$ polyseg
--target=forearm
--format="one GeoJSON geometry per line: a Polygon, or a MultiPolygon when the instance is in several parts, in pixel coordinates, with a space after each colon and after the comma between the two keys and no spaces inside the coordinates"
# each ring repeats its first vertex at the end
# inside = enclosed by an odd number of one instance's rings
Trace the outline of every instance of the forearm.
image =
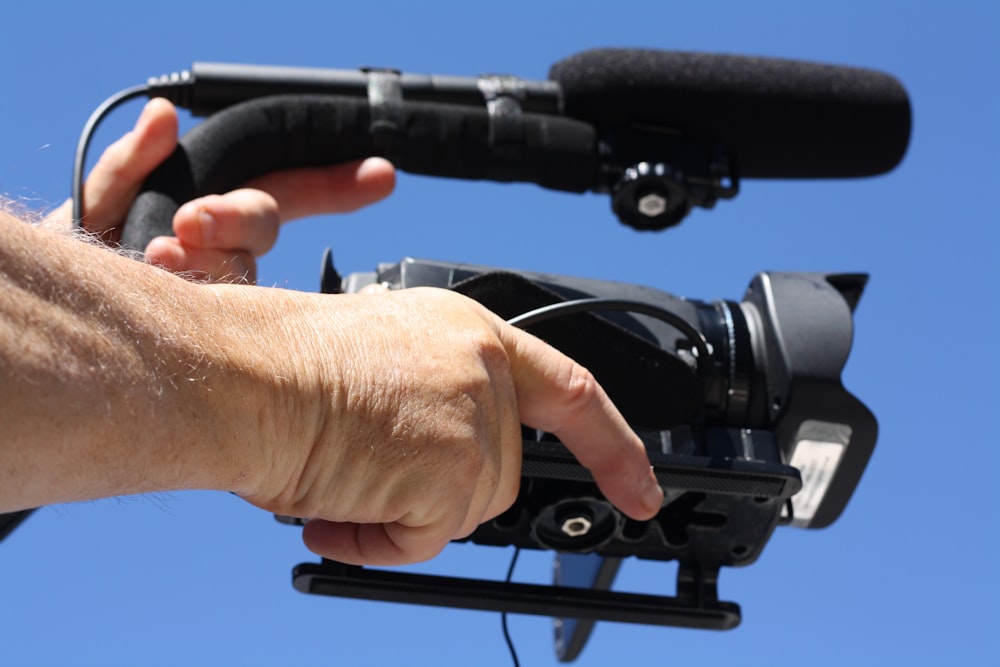
{"type": "Polygon", "coordinates": [[[54,233],[0,216],[0,511],[103,496],[189,488],[231,490],[267,511],[309,518],[304,539],[311,548],[328,557],[350,563],[403,563],[430,558],[452,539],[469,535],[478,524],[505,511],[515,499],[520,480],[521,423],[557,435],[590,471],[607,498],[634,519],[650,518],[663,500],[642,444],[586,369],[467,298],[448,290],[420,289],[333,298],[246,286],[189,284],[174,275],[54,233]]]}
{"type": "Polygon", "coordinates": [[[216,292],[78,240],[31,226],[0,212],[0,512],[57,502],[180,488],[216,488],[240,491],[255,465],[253,443],[243,441],[248,415],[260,416],[262,402],[256,388],[247,382],[249,344],[232,325],[236,316],[221,310],[216,292]]]}

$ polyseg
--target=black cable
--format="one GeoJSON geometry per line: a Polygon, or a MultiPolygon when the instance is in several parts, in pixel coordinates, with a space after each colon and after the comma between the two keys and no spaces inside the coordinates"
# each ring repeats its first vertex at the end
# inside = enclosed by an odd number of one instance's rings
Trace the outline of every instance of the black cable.
{"type": "MultiPolygon", "coordinates": [[[[512,641],[509,632],[507,620],[507,611],[501,613],[501,619],[503,635],[510,652],[514,667],[521,667],[512,641]]],[[[515,547],[504,583],[510,583],[521,549],[520,547],[515,547]]]]}
{"type": "Polygon", "coordinates": [[[0,514],[0,541],[2,541],[21,523],[35,510],[33,508],[25,510],[0,514]]]}
{"type": "Polygon", "coordinates": [[[556,303],[532,310],[508,320],[508,324],[524,329],[535,324],[554,318],[578,313],[605,310],[619,310],[642,314],[664,322],[686,335],[697,351],[697,362],[698,374],[703,378],[707,378],[711,371],[710,366],[711,354],[707,341],[702,333],[677,314],[658,306],[640,301],[608,298],[587,298],[556,303]]]}
{"type": "MultiPolygon", "coordinates": [[[[524,329],[547,320],[583,312],[590,312],[604,310],[618,310],[642,314],[664,322],[685,334],[697,351],[697,366],[699,375],[706,379],[710,371],[711,351],[704,335],[680,316],[664,308],[644,302],[623,299],[605,298],[586,298],[547,305],[524,313],[507,320],[508,324],[524,329]]],[[[506,612],[502,612],[501,619],[504,638],[510,651],[514,667],[520,666],[509,632],[506,612]]],[[[516,546],[504,583],[510,583],[521,548],[516,546]]]]}
{"type": "Polygon", "coordinates": [[[125,102],[138,97],[146,95],[150,90],[149,86],[144,84],[123,90],[108,98],[93,112],[85,125],[78,143],[74,161],[71,191],[72,195],[72,215],[74,227],[82,226],[83,210],[83,190],[86,162],[86,157],[93,134],[99,124],[108,113],[125,102]]]}

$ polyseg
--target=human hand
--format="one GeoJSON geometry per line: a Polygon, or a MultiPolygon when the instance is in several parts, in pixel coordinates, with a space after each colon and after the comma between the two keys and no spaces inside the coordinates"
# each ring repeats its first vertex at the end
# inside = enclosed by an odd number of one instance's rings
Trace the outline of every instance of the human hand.
{"type": "MultiPolygon", "coordinates": [[[[309,215],[350,212],[386,197],[394,187],[395,175],[392,165],[379,157],[326,167],[290,170],[265,175],[230,193],[200,198],[180,206],[173,220],[174,237],[160,237],[152,240],[144,251],[149,261],[174,272],[192,272],[196,277],[219,281],[255,282],[257,258],[273,246],[281,223],[309,215]]],[[[98,235],[107,243],[116,244],[120,237],[120,227],[142,183],[151,172],[169,156],[177,145],[178,121],[176,109],[166,99],[154,98],[147,103],[133,130],[108,147],[95,166],[84,187],[84,229],[98,235]]],[[[49,217],[68,224],[71,216],[71,203],[67,202],[49,217]]]]}
{"type": "MultiPolygon", "coordinates": [[[[268,359],[296,359],[295,371],[268,372],[267,376],[284,378],[273,388],[274,406],[300,406],[291,410],[269,410],[265,429],[255,420],[256,451],[268,451],[260,472],[240,493],[246,500],[275,513],[308,518],[303,535],[307,547],[325,557],[354,564],[399,564],[432,558],[451,540],[467,536],[480,524],[507,510],[518,495],[521,467],[521,423],[556,434],[584,466],[590,469],[603,493],[618,508],[635,519],[648,519],[658,511],[663,495],[651,471],[645,449],[588,371],[540,340],[509,325],[475,301],[446,290],[421,288],[378,294],[357,294],[326,297],[268,290],[283,300],[271,317],[263,304],[240,308],[261,318],[247,325],[268,342],[268,359]]],[[[242,290],[241,298],[265,297],[256,290],[226,287],[242,290]]]]}
{"type": "MultiPolygon", "coordinates": [[[[20,425],[15,450],[32,474],[8,502],[14,508],[123,494],[194,488],[230,489],[267,511],[311,518],[303,533],[307,546],[324,556],[350,563],[387,564],[425,560],[511,506],[520,485],[521,423],[555,434],[593,474],[606,498],[635,520],[653,517],[663,500],[641,443],[587,370],[532,336],[510,326],[480,304],[454,292],[426,288],[378,294],[318,295],[234,285],[195,284],[90,247],[28,225],[8,224],[5,260],[22,268],[6,274],[38,293],[28,306],[59,311],[31,322],[43,322],[53,331],[37,341],[65,341],[68,330],[77,342],[31,358],[50,361],[45,382],[27,382],[6,397],[9,424],[20,425]],[[86,287],[53,304],[53,274],[63,283],[86,287]],[[60,414],[62,419],[36,419],[36,414],[60,414]],[[90,400],[78,401],[82,386],[90,400]],[[55,456],[43,446],[57,443],[55,456]]],[[[174,109],[152,101],[134,131],[116,144],[88,182],[87,228],[111,238],[143,177],[173,148],[176,130],[174,109]]],[[[331,182],[334,170],[309,170],[301,180],[262,180],[280,207],[279,219],[339,205],[342,211],[384,195],[393,173],[374,163],[382,179],[364,177],[364,163],[355,168],[354,183],[369,182],[345,200],[309,179],[331,182]]],[[[203,248],[181,236],[181,262],[171,268],[216,271],[219,263],[198,264],[203,248]]],[[[246,228],[236,226],[236,238],[246,238],[246,228]]],[[[253,211],[241,219],[260,220],[253,211]]]]}

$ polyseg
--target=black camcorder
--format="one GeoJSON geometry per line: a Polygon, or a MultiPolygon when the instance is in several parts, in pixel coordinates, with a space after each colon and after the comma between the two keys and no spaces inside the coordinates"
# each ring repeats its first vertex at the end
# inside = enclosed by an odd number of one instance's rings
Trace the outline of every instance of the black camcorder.
{"type": "MultiPolygon", "coordinates": [[[[740,624],[740,606],[718,599],[719,568],[754,563],[777,526],[824,528],[840,517],[866,466],[878,435],[875,416],[840,383],[854,334],[852,318],[868,277],[857,273],[759,273],[739,301],[685,299],[651,287],[414,258],[341,278],[327,253],[321,283],[323,293],[354,292],[374,282],[396,289],[425,286],[456,290],[551,344],[589,368],[642,440],[666,497],[659,513],[648,522],[628,519],[602,497],[591,476],[551,434],[524,428],[520,494],[510,509],[479,527],[466,541],[479,545],[549,550],[557,554],[552,586],[428,575],[350,566],[329,561],[301,564],[293,572],[294,587],[306,593],[552,616],[556,618],[556,650],[563,662],[577,657],[597,619],[726,630],[740,624]],[[611,584],[623,558],[678,562],[675,596],[612,591],[611,584]]],[[[202,195],[225,192],[269,171],[383,155],[403,171],[440,177],[526,182],[561,191],[607,193],[619,220],[645,233],[678,224],[694,206],[709,208],[738,194],[741,178],[855,178],[888,172],[900,162],[910,139],[909,98],[899,81],[881,72],[779,59],[634,49],[600,49],[577,54],[555,64],[544,82],[503,75],[464,77],[408,74],[389,69],[330,70],[203,63],[122,92],[96,110],[83,132],[74,170],[74,219],[82,219],[82,176],[91,134],[104,116],[121,102],[140,96],[163,96],[207,119],[182,138],[174,154],[148,178],[123,227],[123,243],[140,250],[155,236],[171,233],[171,218],[180,204],[202,195]]]]}
{"type": "Polygon", "coordinates": [[[595,618],[720,630],[735,627],[741,619],[738,605],[718,600],[716,583],[720,567],[748,565],[758,558],[776,526],[825,527],[841,514],[866,465],[876,441],[877,423],[870,411],[841,385],[840,376],[853,340],[852,314],[868,278],[863,274],[761,273],[752,280],[741,302],[683,299],[651,287],[412,258],[340,279],[327,252],[323,273],[323,292],[354,292],[375,282],[393,289],[428,286],[455,290],[480,302],[509,321],[533,333],[589,368],[643,441],[666,498],[660,513],[650,521],[634,521],[606,502],[588,473],[552,435],[525,428],[521,489],[511,509],[479,527],[468,540],[476,544],[555,550],[557,585],[549,587],[375,571],[329,562],[295,569],[295,586],[304,592],[586,619],[573,633],[565,629],[572,621],[560,621],[561,658],[573,659],[595,618]],[[676,597],[618,593],[607,590],[622,558],[630,557],[679,562],[676,597]]]}

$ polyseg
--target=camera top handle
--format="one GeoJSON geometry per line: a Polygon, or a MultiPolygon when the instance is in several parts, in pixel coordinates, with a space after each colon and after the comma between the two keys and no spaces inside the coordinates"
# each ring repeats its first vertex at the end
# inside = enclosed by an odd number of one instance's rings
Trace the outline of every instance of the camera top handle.
{"type": "Polygon", "coordinates": [[[141,250],[154,236],[171,234],[171,218],[181,204],[197,197],[230,190],[255,177],[275,170],[332,164],[378,155],[388,159],[401,169],[416,174],[457,178],[531,182],[556,190],[582,192],[594,186],[598,168],[595,133],[591,125],[565,117],[530,113],[519,114],[516,137],[498,141],[493,136],[496,124],[487,108],[401,101],[382,111],[360,98],[321,95],[268,96],[237,104],[213,115],[183,137],[173,155],[150,176],[131,209],[123,231],[123,244],[141,250]]]}

